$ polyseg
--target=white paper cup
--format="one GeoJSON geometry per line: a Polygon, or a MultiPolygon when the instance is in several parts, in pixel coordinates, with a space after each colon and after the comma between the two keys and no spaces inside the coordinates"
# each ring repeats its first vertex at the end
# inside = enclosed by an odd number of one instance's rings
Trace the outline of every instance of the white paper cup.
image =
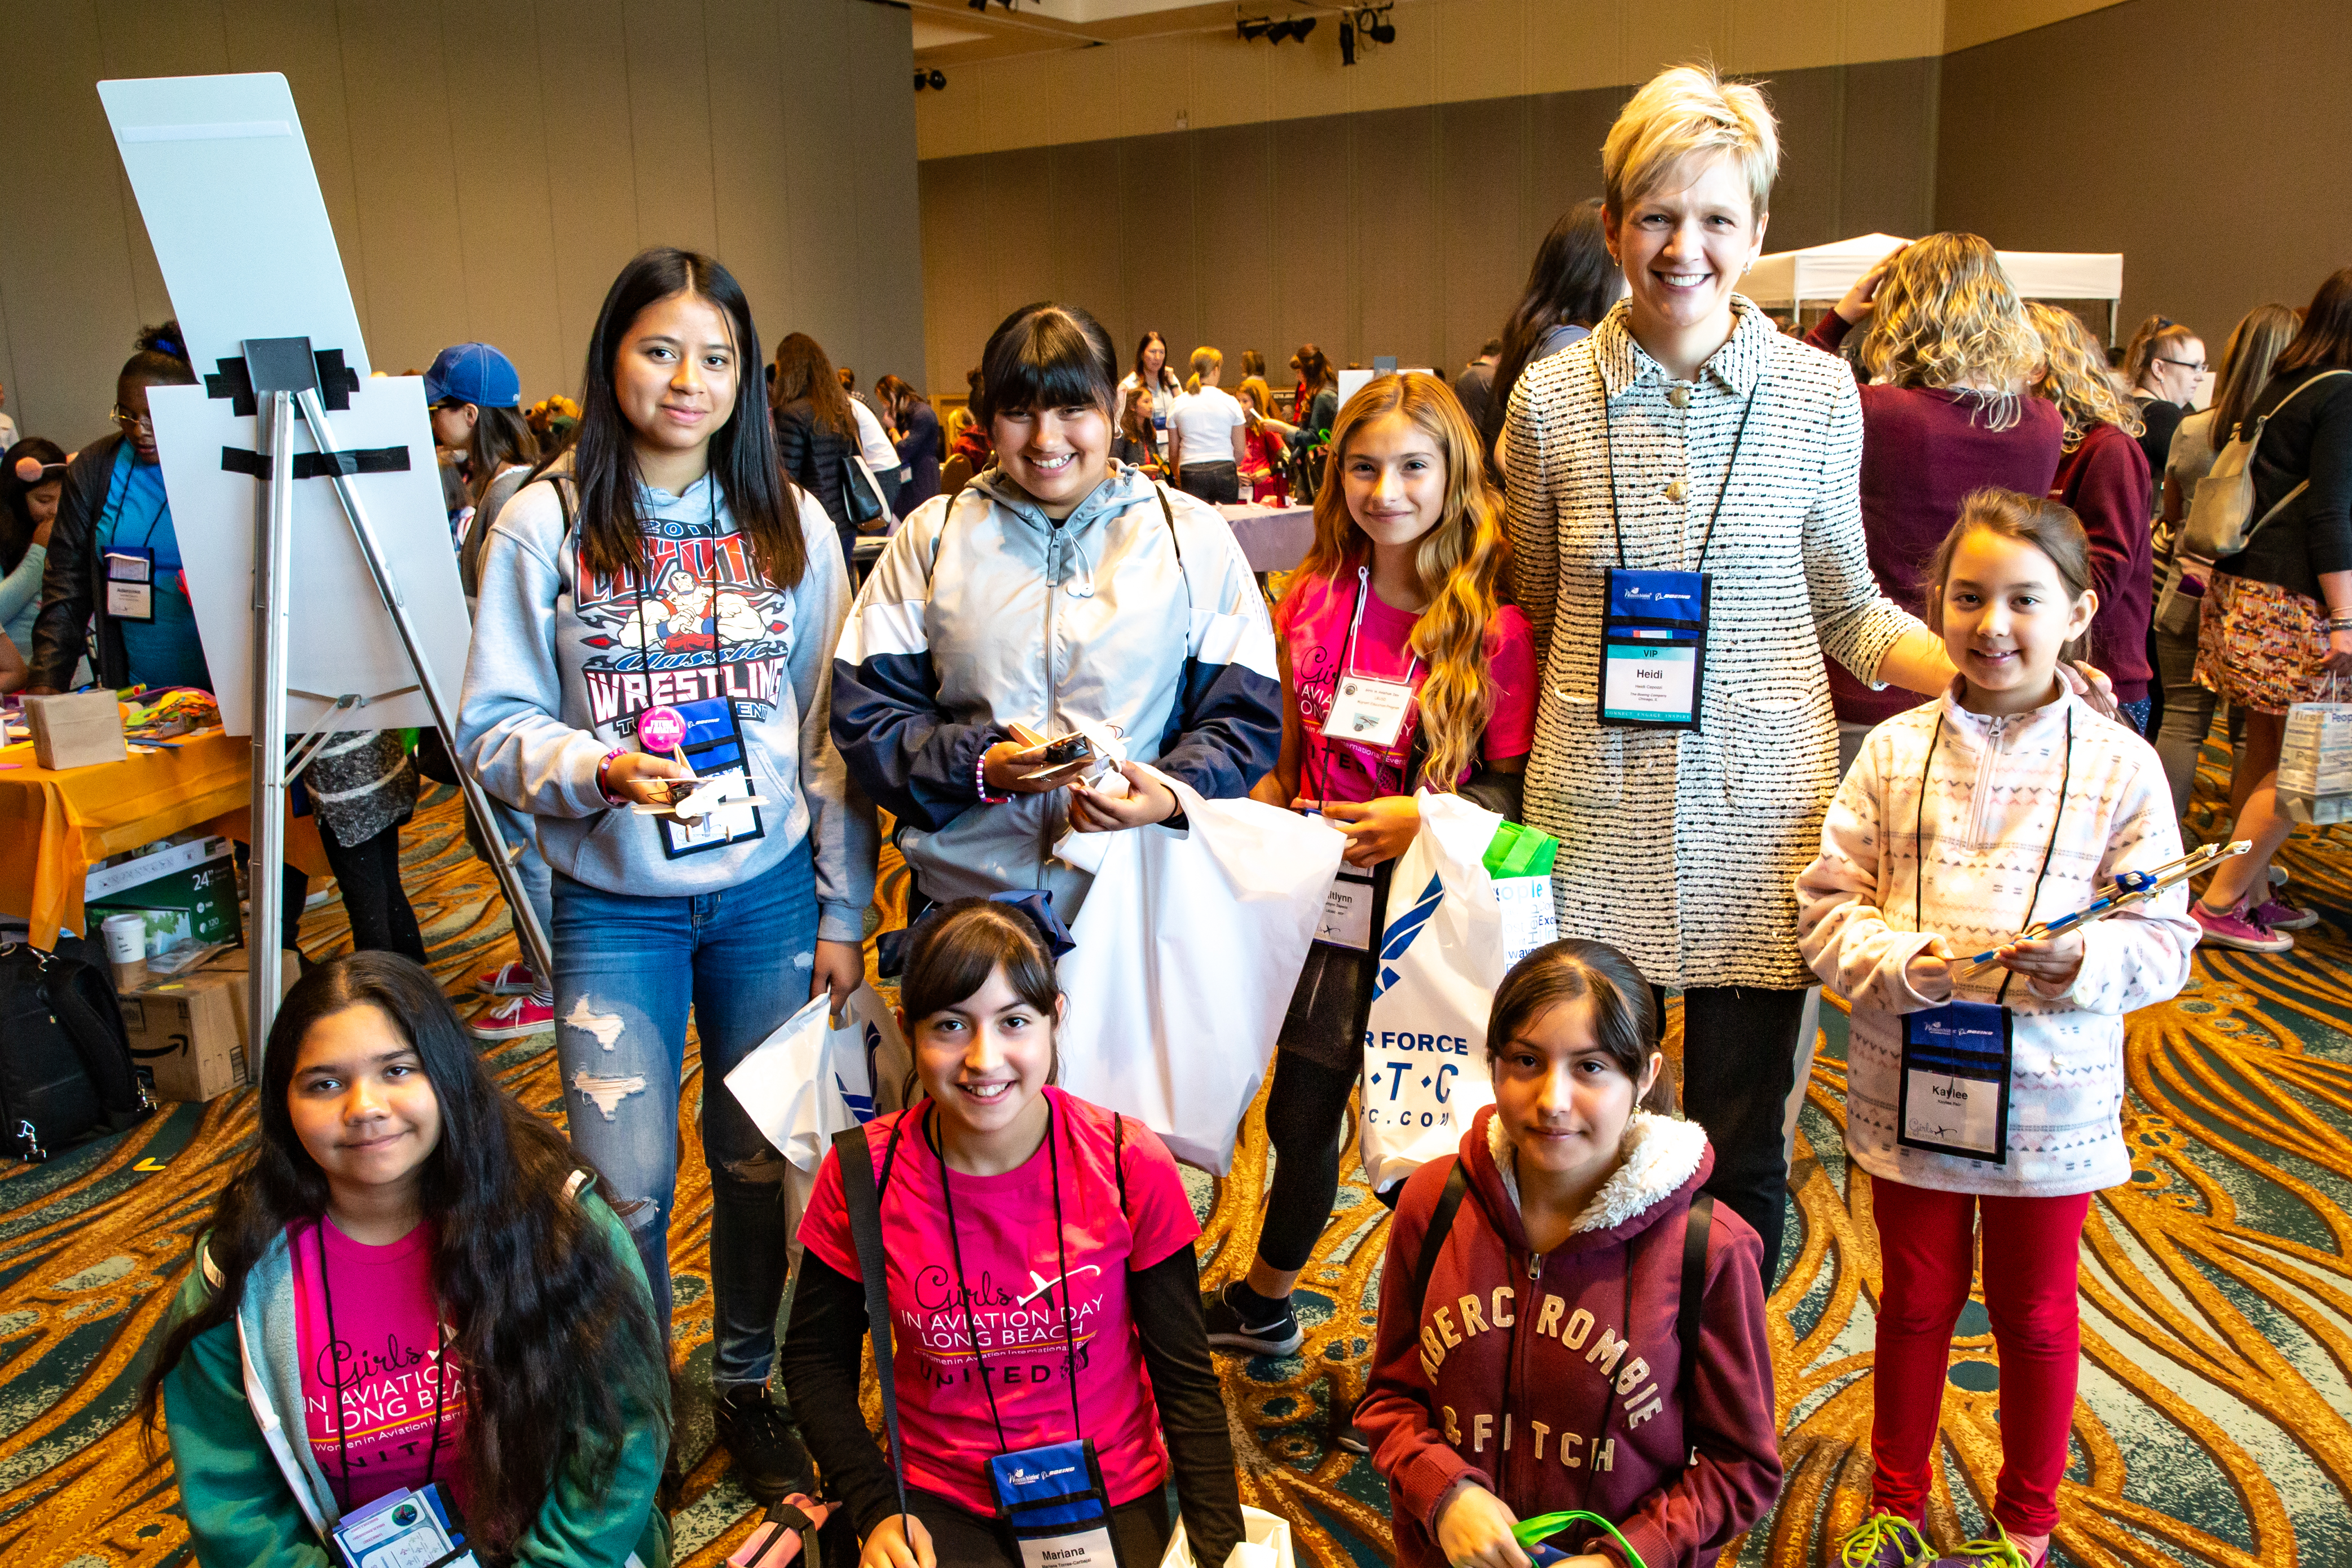
{"type": "Polygon", "coordinates": [[[146,955],[145,944],[146,939],[144,916],[136,912],[125,912],[109,915],[100,923],[110,962],[119,964],[143,961],[146,955]]]}

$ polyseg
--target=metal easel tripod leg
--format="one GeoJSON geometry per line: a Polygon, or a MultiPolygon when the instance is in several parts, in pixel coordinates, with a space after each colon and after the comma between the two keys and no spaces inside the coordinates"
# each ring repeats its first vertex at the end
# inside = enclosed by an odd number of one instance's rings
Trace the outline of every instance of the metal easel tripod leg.
{"type": "MultiPolygon", "coordinates": [[[[316,363],[308,338],[247,341],[246,361],[268,429],[270,474],[257,515],[255,583],[254,865],[251,900],[254,927],[266,940],[248,942],[252,961],[250,1012],[257,1079],[261,1050],[280,994],[280,962],[277,935],[287,773],[285,744],[286,647],[290,606],[289,559],[293,487],[292,423],[298,409],[319,453],[331,459],[340,453],[319,392],[316,363]]],[[[333,463],[329,470],[336,495],[436,721],[446,735],[455,737],[457,712],[442,688],[346,467],[333,463]]],[[[543,984],[552,984],[551,951],[514,868],[514,858],[486,794],[462,765],[457,773],[467,809],[487,846],[525,957],[543,984]]]]}

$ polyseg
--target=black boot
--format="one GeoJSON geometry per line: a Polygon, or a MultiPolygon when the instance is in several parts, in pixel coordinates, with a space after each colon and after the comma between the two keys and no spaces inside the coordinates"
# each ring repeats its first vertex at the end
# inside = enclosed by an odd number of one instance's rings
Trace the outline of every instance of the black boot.
{"type": "Polygon", "coordinates": [[[716,1442],[730,1450],[734,1476],[745,1492],[761,1502],[773,1503],[794,1492],[812,1493],[814,1484],[807,1451],[790,1413],[772,1401],[764,1385],[746,1384],[725,1390],[714,1400],[713,1412],[716,1442]]]}

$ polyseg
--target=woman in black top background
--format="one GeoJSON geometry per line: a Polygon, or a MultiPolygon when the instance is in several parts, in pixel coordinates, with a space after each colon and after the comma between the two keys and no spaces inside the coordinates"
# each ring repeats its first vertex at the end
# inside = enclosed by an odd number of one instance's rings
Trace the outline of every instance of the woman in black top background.
{"type": "Polygon", "coordinates": [[[823,348],[806,334],[794,331],[778,344],[770,395],[780,458],[793,482],[815,496],[837,530],[845,563],[853,559],[856,531],[845,506],[844,476],[850,458],[861,450],[858,431],[846,392],[823,348]]]}
{"type": "Polygon", "coordinates": [[[2193,406],[2193,399],[2210,372],[2203,341],[2189,327],[2159,315],[2151,315],[2141,324],[2126,348],[2123,369],[2145,424],[2138,442],[2148,461],[2152,480],[2159,486],[2167,466],[2173,435],[2193,406]]]}

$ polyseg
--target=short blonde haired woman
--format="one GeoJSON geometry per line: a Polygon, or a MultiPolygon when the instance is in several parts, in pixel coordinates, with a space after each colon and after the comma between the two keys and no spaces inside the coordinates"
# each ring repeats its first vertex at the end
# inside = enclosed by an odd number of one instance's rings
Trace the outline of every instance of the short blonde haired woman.
{"type": "MultiPolygon", "coordinates": [[[[1974,234],[1937,233],[1895,251],[1863,276],[1806,337],[1807,343],[1833,353],[1851,342],[1867,381],[1860,389],[1864,437],[1859,483],[1863,523],[1873,574],[1885,594],[1916,615],[1925,611],[1918,571],[1949,531],[1968,493],[1989,486],[2040,496],[2048,492],[2059,461],[2063,423],[2052,405],[2021,395],[2041,358],[2041,346],[1990,244],[1974,234]]],[[[1916,704],[1914,694],[1896,689],[1874,690],[1841,668],[1830,668],[1830,687],[1839,728],[1841,776],[1871,727],[1916,704]]]]}
{"type": "MultiPolygon", "coordinates": [[[[1663,71],[1628,101],[1603,146],[1605,239],[1630,289],[1589,337],[1528,367],[1507,408],[1508,521],[1517,591],[1546,673],[1525,790],[1526,820],[1561,839],[1553,883],[1560,929],[1620,948],[1653,984],[1684,990],[1685,1103],[1717,1151],[1710,1189],[1762,1237],[1764,1279],[1774,1278],[1787,1189],[1781,1131],[1811,975],[1796,946],[1795,877],[1815,856],[1836,776],[1836,726],[1822,672],[1824,651],[1861,678],[1934,694],[1955,674],[1939,640],[1880,589],[1871,574],[1855,486],[1864,432],[1853,380],[1842,364],[1783,335],[1735,286],[1762,250],[1779,142],[1762,93],[1696,66],[1663,71]],[[1691,723],[1603,692],[1603,624],[1612,599],[1661,584],[1621,572],[1707,574],[1715,621],[1690,682],[1691,723]]],[[[1696,586],[1667,575],[1670,592],[1696,586]]]]}

